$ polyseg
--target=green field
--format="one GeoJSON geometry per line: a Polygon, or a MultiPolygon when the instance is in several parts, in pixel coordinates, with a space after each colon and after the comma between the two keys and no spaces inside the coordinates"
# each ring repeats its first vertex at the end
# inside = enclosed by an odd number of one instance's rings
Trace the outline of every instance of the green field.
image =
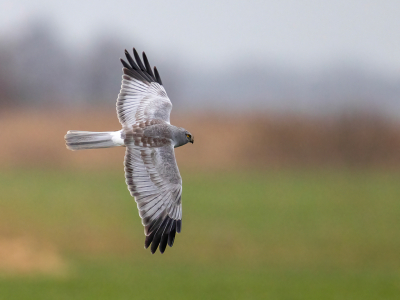
{"type": "Polygon", "coordinates": [[[400,173],[377,171],[292,171],[197,174],[183,171],[183,220],[182,233],[177,235],[174,246],[161,255],[143,249],[144,235],[136,207],[126,188],[122,171],[77,172],[67,171],[26,170],[0,173],[0,235],[7,237],[27,236],[57,248],[68,266],[61,274],[22,273],[10,274],[0,270],[0,299],[242,299],[400,299],[400,173]]]}

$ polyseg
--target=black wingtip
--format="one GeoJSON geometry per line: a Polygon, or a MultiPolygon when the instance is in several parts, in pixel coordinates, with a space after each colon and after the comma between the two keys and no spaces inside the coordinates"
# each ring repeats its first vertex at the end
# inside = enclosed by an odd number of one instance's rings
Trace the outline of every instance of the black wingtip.
{"type": "Polygon", "coordinates": [[[180,220],[175,220],[167,216],[160,222],[159,220],[155,223],[159,224],[155,227],[154,224],[150,225],[153,229],[152,231],[144,231],[147,232],[152,232],[146,236],[145,243],[144,245],[145,249],[150,248],[151,253],[154,254],[159,248],[160,253],[164,253],[168,244],[171,248],[174,243],[176,232],[178,228],[180,220]]]}
{"type": "Polygon", "coordinates": [[[133,49],[134,55],[136,62],[139,67],[141,71],[146,71],[146,69],[141,60],[139,55],[138,54],[138,53],[134,47],[133,49]]]}
{"type": "Polygon", "coordinates": [[[164,233],[161,239],[159,246],[160,253],[163,254],[165,251],[167,245],[168,239],[168,234],[164,233]]]}
{"type": "Polygon", "coordinates": [[[126,48],[124,51],[126,58],[127,62],[121,58],[120,60],[124,67],[134,72],[128,75],[133,77],[141,81],[152,83],[150,82],[156,82],[162,85],[161,79],[157,69],[154,67],[154,74],[145,52],[142,53],[144,65],[136,49],[133,47],[133,52],[134,60],[126,48]]]}
{"type": "Polygon", "coordinates": [[[168,235],[168,243],[169,247],[172,247],[174,242],[176,231],[176,223],[178,223],[174,220],[172,223],[172,225],[170,231],[168,235]]]}
{"type": "Polygon", "coordinates": [[[156,67],[154,67],[154,71],[157,82],[161,85],[162,85],[162,82],[158,71],[156,67]]]}
{"type": "Polygon", "coordinates": [[[145,53],[144,51],[142,54],[143,59],[146,69],[147,73],[154,79],[155,79],[149,62],[145,53]]]}
{"type": "Polygon", "coordinates": [[[161,232],[157,232],[155,236],[151,245],[151,253],[154,254],[157,250],[160,243],[162,237],[162,233],[161,232]]]}
{"type": "Polygon", "coordinates": [[[131,66],[128,65],[128,63],[126,63],[121,57],[120,60],[122,64],[125,68],[131,69],[131,66]]]}
{"type": "Polygon", "coordinates": [[[150,234],[151,235],[146,236],[145,240],[145,244],[144,246],[146,250],[150,245],[153,240],[154,236],[156,232],[155,231],[150,234]]]}
{"type": "Polygon", "coordinates": [[[130,69],[137,70],[138,70],[138,68],[131,56],[127,50],[125,48],[125,55],[130,65],[130,69]]]}

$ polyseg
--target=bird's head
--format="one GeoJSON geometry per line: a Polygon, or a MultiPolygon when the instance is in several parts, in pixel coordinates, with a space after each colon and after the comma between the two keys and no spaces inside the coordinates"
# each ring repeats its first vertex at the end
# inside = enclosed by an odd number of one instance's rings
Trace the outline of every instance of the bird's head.
{"type": "Polygon", "coordinates": [[[174,146],[175,148],[178,147],[182,146],[190,142],[191,143],[193,144],[194,140],[194,138],[192,134],[183,128],[177,128],[177,129],[173,135],[174,146]]]}
{"type": "Polygon", "coordinates": [[[193,136],[190,132],[186,131],[185,133],[187,141],[193,144],[194,142],[194,138],[193,136]]]}

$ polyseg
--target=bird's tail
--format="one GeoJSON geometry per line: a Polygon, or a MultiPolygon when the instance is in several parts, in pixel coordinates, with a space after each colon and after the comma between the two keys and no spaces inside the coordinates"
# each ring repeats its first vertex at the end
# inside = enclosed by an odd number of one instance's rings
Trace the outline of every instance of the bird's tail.
{"type": "Polygon", "coordinates": [[[76,131],[72,130],[67,132],[65,136],[66,145],[68,149],[73,150],[93,149],[100,148],[107,148],[119,146],[124,146],[124,141],[121,135],[122,131],[110,132],[100,132],[80,131],[76,131]]]}

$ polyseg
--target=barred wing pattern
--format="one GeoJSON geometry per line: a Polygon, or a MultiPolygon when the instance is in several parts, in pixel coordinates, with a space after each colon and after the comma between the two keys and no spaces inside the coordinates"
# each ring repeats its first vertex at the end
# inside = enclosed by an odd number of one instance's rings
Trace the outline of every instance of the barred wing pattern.
{"type": "Polygon", "coordinates": [[[167,95],[158,72],[154,66],[154,75],[151,69],[150,65],[144,52],[143,53],[144,66],[140,58],[135,49],[133,49],[136,63],[125,49],[125,54],[129,64],[122,59],[121,60],[124,67],[123,72],[121,89],[117,101],[117,114],[120,122],[125,128],[138,122],[154,119],[160,119],[170,124],[170,113],[172,109],[172,104],[167,95]]]}
{"type": "Polygon", "coordinates": [[[182,208],[181,205],[182,183],[178,168],[175,161],[174,153],[174,149],[171,144],[167,144],[162,147],[154,148],[137,147],[132,145],[127,146],[125,158],[125,170],[126,182],[131,193],[135,198],[139,210],[139,214],[142,219],[142,223],[145,227],[145,249],[151,245],[151,252],[154,253],[158,246],[161,253],[165,251],[166,245],[172,246],[176,233],[181,231],[182,208]]]}
{"type": "MultiPolygon", "coordinates": [[[[135,198],[145,230],[145,248],[150,247],[153,254],[158,248],[162,254],[165,250],[166,245],[173,246],[176,232],[181,232],[182,209],[181,204],[182,182],[175,158],[173,145],[165,139],[162,144],[156,143],[151,145],[145,144],[136,145],[125,136],[125,143],[127,147],[124,161],[126,182],[131,195],[135,198]]],[[[128,63],[121,59],[124,74],[120,93],[117,100],[117,113],[121,124],[129,131],[135,124],[157,120],[161,120],[169,124],[172,105],[162,85],[161,79],[156,68],[153,73],[145,54],[143,53],[144,66],[135,49],[133,50],[136,63],[126,50],[125,53],[128,63]]]]}

